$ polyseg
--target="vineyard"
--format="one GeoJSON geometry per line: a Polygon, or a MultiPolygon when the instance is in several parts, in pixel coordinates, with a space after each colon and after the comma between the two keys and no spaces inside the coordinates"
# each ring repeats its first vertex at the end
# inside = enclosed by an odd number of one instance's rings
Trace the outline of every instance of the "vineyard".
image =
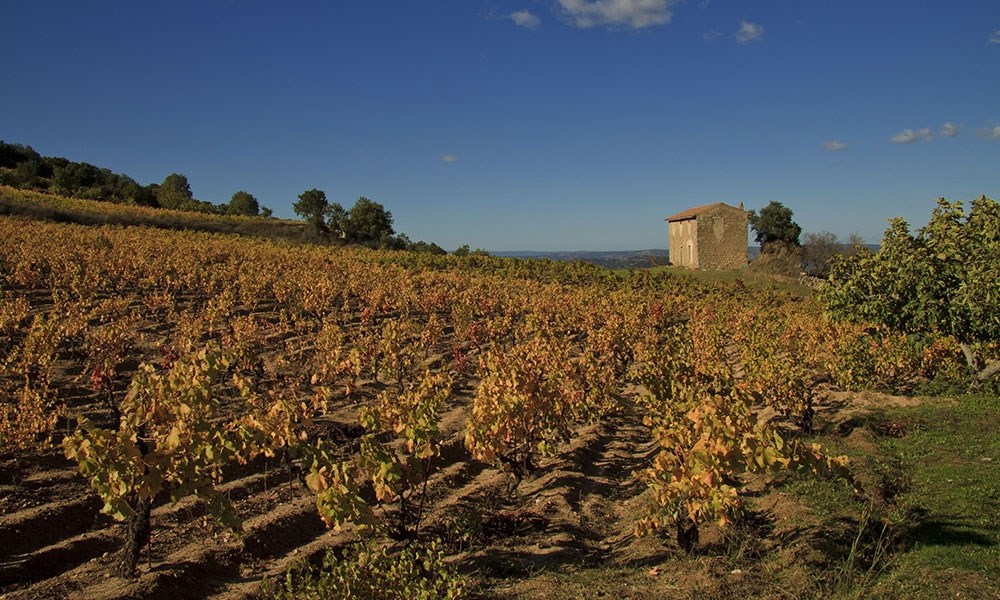
{"type": "Polygon", "coordinates": [[[346,561],[360,539],[370,546],[365,561],[428,551],[418,571],[440,577],[440,595],[553,596],[560,577],[598,571],[606,576],[567,595],[626,593],[607,581],[647,588],[646,598],[742,594],[805,597],[826,595],[837,582],[802,565],[824,545],[807,543],[829,534],[835,555],[850,553],[865,519],[829,527],[790,489],[815,486],[873,514],[892,502],[885,483],[857,470],[838,435],[858,414],[853,390],[909,391],[916,382],[960,378],[966,363],[959,342],[945,334],[920,340],[878,325],[831,321],[813,297],[775,287],[703,283],[676,275],[639,272],[617,275],[591,265],[304,246],[226,235],[130,227],[59,224],[6,215],[0,221],[0,589],[3,598],[252,597],[293,593],[281,587],[312,576],[337,553],[346,561]],[[785,562],[747,574],[726,562],[736,546],[785,562]],[[686,565],[680,575],[663,571],[669,559],[686,565]]]}

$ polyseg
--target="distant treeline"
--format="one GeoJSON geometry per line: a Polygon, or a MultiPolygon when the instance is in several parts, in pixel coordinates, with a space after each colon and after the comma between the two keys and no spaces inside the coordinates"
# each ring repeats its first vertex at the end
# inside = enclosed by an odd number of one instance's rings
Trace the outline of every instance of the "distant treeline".
{"type": "MultiPolygon", "coordinates": [[[[296,212],[317,228],[304,237],[298,229],[266,227],[252,227],[246,223],[193,220],[172,212],[156,216],[144,213],[121,213],[107,214],[82,211],[77,207],[54,206],[37,198],[32,204],[0,197],[0,214],[17,214],[50,220],[90,224],[115,222],[126,224],[183,229],[191,228],[208,231],[228,231],[314,243],[337,244],[349,243],[384,249],[393,249],[435,254],[447,254],[445,250],[432,242],[412,241],[404,233],[396,234],[392,227],[392,214],[379,204],[362,197],[351,210],[345,210],[338,204],[329,205],[321,190],[307,190],[296,204],[296,212]]],[[[125,205],[201,213],[211,215],[272,217],[272,210],[262,206],[253,195],[245,191],[235,191],[228,203],[218,204],[194,198],[187,176],[171,172],[161,183],[142,185],[130,177],[88,163],[71,161],[65,158],[42,156],[30,146],[0,141],[0,185],[73,199],[90,200],[125,205]]],[[[462,247],[456,253],[468,252],[468,247],[462,247]]]]}
{"type": "Polygon", "coordinates": [[[187,177],[172,172],[159,184],[153,183],[143,186],[128,176],[84,162],[71,161],[65,158],[42,156],[29,145],[7,143],[0,139],[0,184],[22,189],[40,191],[66,197],[192,211],[205,213],[270,217],[272,210],[261,206],[251,194],[241,191],[235,192],[227,204],[215,204],[194,198],[187,177]]]}

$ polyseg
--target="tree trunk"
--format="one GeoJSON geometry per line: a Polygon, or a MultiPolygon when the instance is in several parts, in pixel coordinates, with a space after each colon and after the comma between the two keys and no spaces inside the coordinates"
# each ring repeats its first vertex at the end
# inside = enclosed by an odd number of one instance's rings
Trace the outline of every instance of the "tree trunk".
{"type": "Polygon", "coordinates": [[[118,575],[124,577],[135,577],[136,569],[140,556],[141,550],[148,544],[150,537],[150,521],[151,499],[139,499],[135,507],[137,513],[128,519],[126,526],[125,540],[116,569],[118,575]]]}
{"type": "Polygon", "coordinates": [[[979,365],[970,345],[964,342],[960,343],[960,347],[966,359],[968,366],[974,370],[979,371],[979,365]]]}
{"type": "Polygon", "coordinates": [[[984,381],[1000,373],[1000,360],[993,362],[989,364],[983,369],[979,372],[977,376],[980,381],[984,381]]]}
{"type": "Polygon", "coordinates": [[[980,364],[973,351],[971,345],[963,342],[960,347],[966,359],[968,366],[976,372],[977,380],[984,381],[1000,373],[1000,361],[988,362],[984,368],[980,369],[980,364]]]}

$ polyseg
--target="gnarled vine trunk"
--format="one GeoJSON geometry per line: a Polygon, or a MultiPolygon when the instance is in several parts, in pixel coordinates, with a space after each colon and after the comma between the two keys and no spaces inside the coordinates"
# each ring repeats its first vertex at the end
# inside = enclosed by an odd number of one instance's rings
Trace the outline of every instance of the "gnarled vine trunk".
{"type": "MultiPolygon", "coordinates": [[[[124,544],[120,552],[115,570],[118,575],[124,577],[135,577],[136,569],[142,549],[150,542],[150,518],[152,498],[144,498],[136,494],[132,506],[135,512],[126,522],[126,528],[124,544]]],[[[146,432],[145,427],[141,427],[138,432],[138,438],[137,447],[144,457],[148,452],[148,447],[144,438],[146,432]]]]}
{"type": "Polygon", "coordinates": [[[150,537],[150,515],[152,503],[150,499],[139,499],[134,507],[136,513],[127,520],[124,544],[121,550],[116,567],[116,573],[123,577],[134,577],[142,549],[148,544],[150,537]]]}

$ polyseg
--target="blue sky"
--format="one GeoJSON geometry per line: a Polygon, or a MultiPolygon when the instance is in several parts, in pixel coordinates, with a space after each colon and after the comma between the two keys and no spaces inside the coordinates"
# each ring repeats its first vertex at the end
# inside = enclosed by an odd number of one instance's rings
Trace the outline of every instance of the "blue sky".
{"type": "Polygon", "coordinates": [[[722,201],[759,209],[774,199],[790,207],[805,232],[857,233],[876,243],[893,215],[925,225],[938,196],[967,201],[982,194],[1000,198],[1000,2],[757,0],[429,0],[334,2],[243,0],[210,0],[161,2],[13,0],[5,3],[0,29],[6,56],[0,89],[0,139],[32,145],[39,153],[90,162],[150,184],[173,172],[186,174],[197,198],[224,203],[236,190],[245,190],[286,218],[299,193],[314,186],[347,207],[364,195],[391,210],[398,231],[452,249],[463,244],[495,250],[607,250],[667,247],[666,216],[696,205],[722,201]]]}

